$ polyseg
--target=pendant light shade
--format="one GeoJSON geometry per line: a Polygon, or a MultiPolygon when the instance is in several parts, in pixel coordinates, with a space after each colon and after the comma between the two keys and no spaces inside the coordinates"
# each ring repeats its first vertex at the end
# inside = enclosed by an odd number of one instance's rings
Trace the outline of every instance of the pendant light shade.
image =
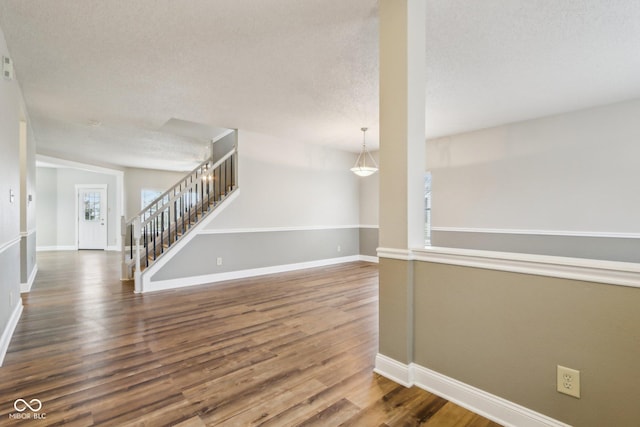
{"type": "Polygon", "coordinates": [[[377,164],[370,153],[366,148],[365,135],[368,128],[364,127],[361,129],[363,133],[363,139],[362,148],[354,166],[350,170],[357,175],[364,177],[369,176],[378,171],[378,167],[377,164]]]}

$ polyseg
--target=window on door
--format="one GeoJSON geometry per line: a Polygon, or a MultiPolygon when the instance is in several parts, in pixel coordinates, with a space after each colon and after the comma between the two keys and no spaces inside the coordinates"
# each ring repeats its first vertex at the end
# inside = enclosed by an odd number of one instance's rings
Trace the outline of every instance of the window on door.
{"type": "Polygon", "coordinates": [[[84,195],[84,217],[85,221],[93,221],[100,220],[101,214],[101,198],[99,192],[86,192],[84,195]]]}

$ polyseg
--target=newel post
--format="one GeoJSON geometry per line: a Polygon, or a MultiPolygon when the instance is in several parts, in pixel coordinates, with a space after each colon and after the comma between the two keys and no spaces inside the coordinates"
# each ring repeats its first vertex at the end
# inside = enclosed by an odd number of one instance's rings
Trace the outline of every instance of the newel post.
{"type": "Polygon", "coordinates": [[[132,242],[133,245],[135,241],[135,260],[134,283],[134,293],[142,293],[141,274],[141,267],[140,258],[141,254],[140,250],[141,228],[141,219],[138,215],[133,221],[132,225],[133,227],[133,236],[134,242],[132,242]]]}

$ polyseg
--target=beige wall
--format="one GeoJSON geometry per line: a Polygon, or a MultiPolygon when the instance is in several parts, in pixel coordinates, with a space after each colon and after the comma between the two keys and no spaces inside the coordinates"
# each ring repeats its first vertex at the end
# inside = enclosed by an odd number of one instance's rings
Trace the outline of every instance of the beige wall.
{"type": "Polygon", "coordinates": [[[640,417],[640,327],[640,289],[635,288],[425,262],[413,262],[414,281],[412,302],[403,306],[408,290],[394,288],[392,278],[407,275],[412,262],[380,259],[380,317],[386,320],[380,327],[380,352],[403,363],[404,336],[410,329],[404,323],[404,318],[413,309],[414,343],[413,362],[566,423],[577,426],[636,426],[640,417]],[[556,368],[559,364],[581,371],[582,395],[579,400],[556,392],[556,368]]]}

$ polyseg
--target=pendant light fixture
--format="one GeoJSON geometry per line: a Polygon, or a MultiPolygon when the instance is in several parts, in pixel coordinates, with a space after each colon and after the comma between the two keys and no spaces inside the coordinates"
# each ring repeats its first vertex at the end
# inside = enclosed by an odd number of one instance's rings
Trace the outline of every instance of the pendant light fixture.
{"type": "Polygon", "coordinates": [[[354,166],[350,170],[357,175],[363,177],[370,176],[378,170],[378,166],[370,153],[366,148],[365,135],[368,128],[365,127],[361,128],[363,133],[363,138],[362,149],[358,157],[354,166]]]}

